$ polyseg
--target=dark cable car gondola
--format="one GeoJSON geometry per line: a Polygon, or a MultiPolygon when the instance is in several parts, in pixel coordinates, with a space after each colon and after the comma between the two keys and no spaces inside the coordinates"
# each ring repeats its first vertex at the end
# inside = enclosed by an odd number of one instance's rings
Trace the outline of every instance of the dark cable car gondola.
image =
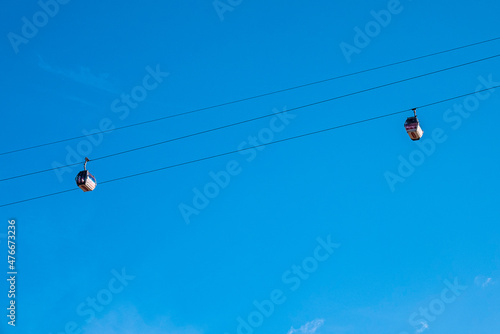
{"type": "Polygon", "coordinates": [[[84,170],[79,172],[76,177],[75,179],[78,186],[85,192],[94,190],[97,184],[95,177],[86,169],[86,165],[89,160],[90,159],[86,158],[85,157],[84,170]]]}
{"type": "Polygon", "coordinates": [[[413,141],[420,140],[423,135],[423,131],[420,126],[416,113],[416,109],[412,109],[414,113],[414,117],[408,117],[406,121],[405,122],[404,126],[408,134],[413,141]]]}

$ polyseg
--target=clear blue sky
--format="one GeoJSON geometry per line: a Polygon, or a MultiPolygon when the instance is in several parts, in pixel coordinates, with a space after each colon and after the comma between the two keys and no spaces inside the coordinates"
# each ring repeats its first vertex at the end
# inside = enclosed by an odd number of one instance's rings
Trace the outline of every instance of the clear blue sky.
{"type": "MultiPolygon", "coordinates": [[[[0,286],[0,333],[155,333],[196,334],[273,333],[277,334],[452,333],[497,333],[500,326],[500,267],[498,191],[500,89],[419,110],[419,117],[425,132],[422,143],[411,142],[402,125],[408,113],[279,144],[110,183],[104,181],[233,150],[419,106],[500,84],[499,59],[495,59],[290,113],[289,118],[274,117],[116,157],[88,163],[99,184],[93,193],[77,191],[0,208],[1,281],[0,286]],[[6,236],[9,218],[17,221],[16,329],[7,324],[6,236]]],[[[439,2],[427,0],[375,1],[220,1],[216,10],[212,0],[165,2],[144,1],[135,3],[87,1],[22,1],[10,4],[1,12],[2,128],[2,152],[89,133],[103,127],[118,127],[281,89],[498,37],[498,0],[439,2]],[[346,56],[345,45],[358,49],[346,56]],[[370,37],[356,36],[368,27],[370,37]]],[[[0,179],[109,154],[302,105],[497,54],[500,41],[331,82],[151,124],[36,149],[0,156],[0,179]]],[[[0,204],[76,188],[74,178],[83,165],[0,183],[0,204]]]]}

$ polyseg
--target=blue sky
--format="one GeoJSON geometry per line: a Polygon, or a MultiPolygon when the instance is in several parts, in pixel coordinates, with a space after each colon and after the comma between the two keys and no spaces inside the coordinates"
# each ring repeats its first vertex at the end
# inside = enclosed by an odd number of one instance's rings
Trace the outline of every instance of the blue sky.
{"type": "MultiPolygon", "coordinates": [[[[496,136],[500,103],[500,88],[419,110],[424,136],[421,142],[411,142],[403,127],[407,113],[300,139],[109,183],[105,181],[188,161],[406,109],[500,85],[497,58],[393,86],[202,135],[87,164],[99,182],[94,193],[76,191],[1,208],[0,248],[6,259],[8,219],[16,219],[17,234],[16,329],[7,324],[7,280],[0,282],[1,333],[160,333],[189,334],[280,333],[286,334],[443,333],[496,333],[500,324],[500,268],[498,190],[499,145],[496,136]]],[[[197,1],[166,3],[22,1],[10,5],[1,14],[2,44],[2,152],[137,123],[357,71],[497,37],[499,2],[491,0],[450,3],[420,0],[331,2],[197,1]],[[357,50],[346,54],[346,45],[357,50]]],[[[0,179],[99,157],[239,121],[284,110],[498,54],[500,40],[438,56],[309,87],[145,125],[1,156],[0,179]]],[[[76,188],[74,179],[81,165],[0,183],[0,204],[76,188]]]]}

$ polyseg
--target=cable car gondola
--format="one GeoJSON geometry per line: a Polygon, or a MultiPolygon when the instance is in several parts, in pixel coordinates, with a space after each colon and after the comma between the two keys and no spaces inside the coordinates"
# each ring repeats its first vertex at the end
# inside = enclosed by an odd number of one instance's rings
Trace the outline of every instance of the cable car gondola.
{"type": "Polygon", "coordinates": [[[420,140],[423,135],[423,131],[420,126],[416,113],[416,109],[412,109],[414,113],[414,117],[408,117],[405,122],[404,126],[408,134],[413,141],[420,140]]]}
{"type": "Polygon", "coordinates": [[[75,179],[78,186],[80,188],[85,192],[94,190],[97,184],[95,177],[86,169],[86,165],[89,160],[90,159],[86,158],[85,157],[84,170],[79,172],[76,177],[75,179]]]}

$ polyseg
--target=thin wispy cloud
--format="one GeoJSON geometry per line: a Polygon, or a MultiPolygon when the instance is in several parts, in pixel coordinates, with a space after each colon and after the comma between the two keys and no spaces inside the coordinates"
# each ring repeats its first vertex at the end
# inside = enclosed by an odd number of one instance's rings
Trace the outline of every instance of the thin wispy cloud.
{"type": "Polygon", "coordinates": [[[292,334],[296,333],[305,334],[314,334],[319,328],[323,326],[324,322],[324,319],[316,319],[314,320],[309,322],[297,329],[293,328],[293,325],[290,329],[287,334],[292,334]]]}
{"type": "Polygon", "coordinates": [[[486,279],[485,282],[483,282],[482,286],[483,288],[491,284],[492,282],[492,278],[490,277],[486,279]]]}
{"type": "Polygon", "coordinates": [[[430,328],[429,327],[429,326],[427,322],[421,321],[421,326],[420,328],[416,330],[416,334],[418,334],[422,333],[430,328]]]}
{"type": "Polygon", "coordinates": [[[50,73],[56,74],[74,81],[81,84],[101,90],[114,94],[121,93],[117,86],[112,83],[109,79],[109,74],[104,74],[96,75],[91,72],[89,68],[81,66],[76,70],[71,70],[63,69],[59,67],[51,65],[44,60],[39,54],[38,57],[38,66],[42,69],[50,73]]]}
{"type": "Polygon", "coordinates": [[[474,280],[475,284],[478,286],[482,288],[485,288],[495,283],[492,277],[478,276],[476,276],[474,280]]]}
{"type": "Polygon", "coordinates": [[[174,325],[167,317],[163,317],[152,322],[147,323],[139,313],[135,307],[129,307],[111,311],[102,318],[93,320],[90,324],[84,327],[81,334],[203,334],[203,332],[192,327],[179,327],[174,325]]]}

